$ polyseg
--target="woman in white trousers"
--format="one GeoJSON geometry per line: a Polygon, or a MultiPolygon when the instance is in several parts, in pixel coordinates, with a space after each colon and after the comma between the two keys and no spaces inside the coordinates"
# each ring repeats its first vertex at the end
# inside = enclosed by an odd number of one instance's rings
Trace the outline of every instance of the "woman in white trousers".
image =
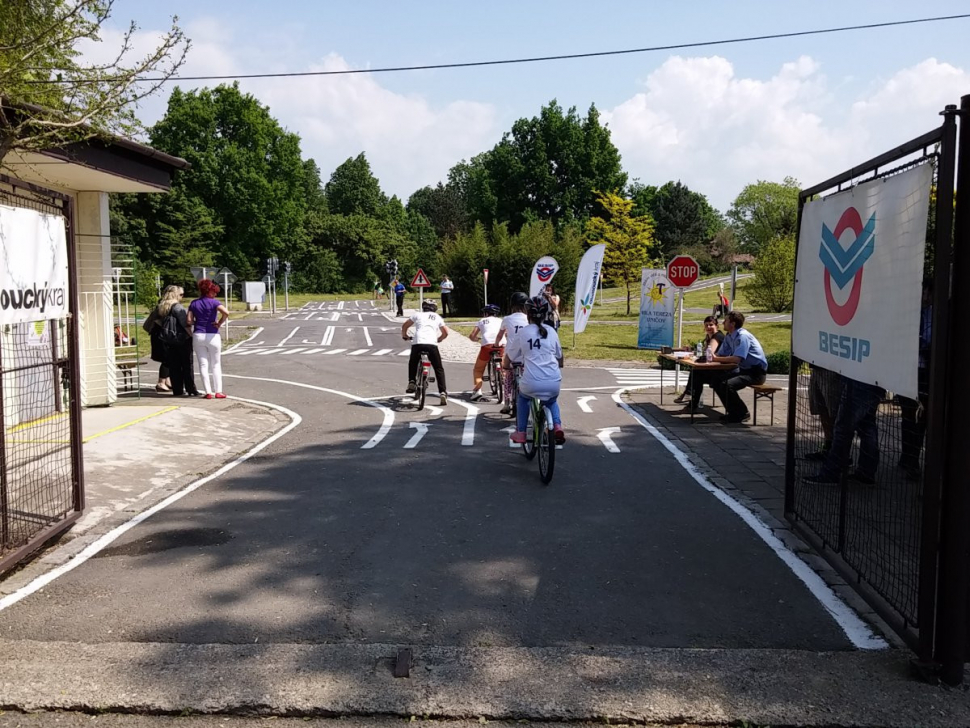
{"type": "Polygon", "coordinates": [[[219,286],[211,280],[203,279],[198,284],[201,295],[189,305],[188,322],[193,328],[193,346],[198,362],[206,399],[225,398],[222,379],[221,356],[222,345],[220,331],[223,324],[228,320],[229,312],[216,298],[220,290],[219,286]]]}

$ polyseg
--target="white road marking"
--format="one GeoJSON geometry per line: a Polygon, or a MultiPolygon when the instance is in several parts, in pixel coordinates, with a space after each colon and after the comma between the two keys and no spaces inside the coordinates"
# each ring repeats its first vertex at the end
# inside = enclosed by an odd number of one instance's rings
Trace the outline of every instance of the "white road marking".
{"type": "Polygon", "coordinates": [[[311,320],[315,314],[315,312],[311,310],[306,316],[304,320],[311,320]]]}
{"type": "Polygon", "coordinates": [[[263,348],[250,348],[244,349],[224,352],[225,355],[233,354],[235,355],[242,356],[249,355],[262,352],[266,350],[263,348]]]}
{"type": "Polygon", "coordinates": [[[332,312],[330,320],[335,322],[339,321],[340,315],[338,312],[332,312]]]}
{"type": "Polygon", "coordinates": [[[628,404],[622,400],[622,395],[630,388],[620,388],[612,396],[613,400],[624,409],[668,451],[695,482],[710,493],[739,517],[754,533],[760,537],[805,585],[837,623],[856,648],[866,650],[883,650],[889,647],[888,643],[874,632],[832,589],[825,581],[781,541],[764,522],[724,491],[710,483],[707,479],[690,460],[687,455],[628,404]]]}
{"type": "Polygon", "coordinates": [[[588,403],[590,401],[598,399],[594,396],[586,396],[577,398],[577,403],[581,410],[586,413],[592,413],[592,410],[588,403]]]}
{"type": "Polygon", "coordinates": [[[294,336],[294,334],[298,331],[300,327],[298,326],[291,331],[289,335],[279,342],[278,346],[284,346],[287,341],[294,336]]]}
{"type": "Polygon", "coordinates": [[[322,339],[320,343],[321,346],[330,346],[332,343],[335,331],[335,327],[329,325],[326,329],[322,339]]]}
{"type": "Polygon", "coordinates": [[[616,427],[610,427],[597,430],[597,437],[604,445],[609,452],[614,453],[619,453],[620,449],[613,441],[611,435],[620,432],[622,428],[616,427]]]}
{"type": "Polygon", "coordinates": [[[432,416],[440,416],[443,412],[443,408],[433,406],[426,404],[425,409],[429,411],[432,416]]]}
{"type": "Polygon", "coordinates": [[[296,354],[305,351],[305,346],[300,348],[294,348],[296,349],[291,348],[280,352],[282,355],[291,354],[296,354]]]}
{"type": "Polygon", "coordinates": [[[263,331],[263,327],[259,327],[246,339],[228,348],[224,353],[229,353],[235,351],[236,349],[249,342],[256,336],[263,331]]]}
{"type": "Polygon", "coordinates": [[[357,356],[365,353],[369,351],[370,350],[366,348],[364,349],[359,349],[348,353],[348,356],[357,356]]]}
{"type": "Polygon", "coordinates": [[[358,318],[359,322],[362,322],[363,320],[362,314],[361,313],[357,313],[358,318]]]}
{"type": "Polygon", "coordinates": [[[480,411],[478,407],[458,399],[452,399],[452,401],[467,409],[465,418],[461,443],[462,446],[473,446],[474,444],[476,419],[480,411]]]}
{"type": "Polygon", "coordinates": [[[327,350],[324,348],[315,348],[302,352],[305,354],[312,354],[324,351],[327,350]]]}
{"type": "Polygon", "coordinates": [[[402,351],[397,355],[400,356],[409,356],[410,354],[410,349],[407,349],[402,351]]]}
{"type": "Polygon", "coordinates": [[[191,483],[181,490],[175,493],[105,534],[84,548],[70,560],[49,572],[40,576],[19,589],[0,598],[0,612],[42,589],[59,577],[71,571],[84,563],[136,526],[210,482],[223,475],[255,455],[291,431],[301,423],[302,419],[298,414],[280,405],[230,396],[229,399],[270,407],[290,417],[291,422],[279,431],[211,474],[191,483]]]}
{"type": "Polygon", "coordinates": [[[371,356],[380,356],[385,355],[392,352],[394,350],[390,349],[381,349],[371,354],[371,356]]]}
{"type": "Polygon", "coordinates": [[[345,302],[343,301],[339,301],[337,305],[337,309],[339,310],[343,310],[344,308],[345,302]]]}
{"type": "Polygon", "coordinates": [[[427,433],[430,426],[429,424],[418,422],[410,422],[410,428],[418,430],[404,446],[404,449],[414,449],[421,440],[427,433]]]}
{"type": "Polygon", "coordinates": [[[305,339],[301,341],[304,344],[315,344],[315,341],[305,339]]]}
{"type": "Polygon", "coordinates": [[[346,332],[349,333],[353,332],[354,329],[352,328],[348,328],[347,327],[346,332]]]}
{"type": "Polygon", "coordinates": [[[368,347],[372,347],[373,343],[371,337],[369,333],[368,327],[363,327],[363,331],[366,343],[368,347]]]}
{"type": "Polygon", "coordinates": [[[278,348],[271,348],[273,349],[268,349],[260,352],[256,355],[267,355],[277,353],[284,351],[284,349],[278,348]]]}
{"type": "Polygon", "coordinates": [[[512,441],[511,436],[516,430],[516,426],[512,425],[500,431],[504,432],[509,433],[508,443],[508,447],[513,449],[519,447],[519,444],[512,441]]]}
{"type": "Polygon", "coordinates": [[[344,348],[338,348],[325,352],[324,356],[325,355],[333,355],[338,353],[342,353],[348,350],[344,348]]]}
{"type": "Polygon", "coordinates": [[[359,308],[359,301],[355,300],[354,301],[355,307],[358,308],[359,308]]]}

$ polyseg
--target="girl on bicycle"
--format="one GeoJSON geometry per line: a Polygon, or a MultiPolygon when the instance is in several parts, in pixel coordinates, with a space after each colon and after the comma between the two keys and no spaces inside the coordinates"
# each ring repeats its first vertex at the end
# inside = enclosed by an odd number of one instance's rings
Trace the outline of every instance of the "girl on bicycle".
{"type": "Polygon", "coordinates": [[[470,397],[470,401],[475,402],[484,398],[481,391],[483,384],[483,375],[494,350],[501,354],[503,350],[496,342],[502,322],[500,315],[500,308],[494,304],[487,304],[483,309],[483,318],[478,321],[470,335],[471,340],[480,343],[480,350],[473,369],[473,390],[470,397]]]}
{"type": "Polygon", "coordinates": [[[550,313],[550,304],[543,296],[536,296],[526,303],[526,312],[529,322],[509,344],[506,352],[510,360],[523,362],[524,370],[519,382],[519,394],[516,409],[516,431],[511,437],[513,442],[521,444],[526,441],[526,430],[530,408],[530,399],[539,399],[542,404],[549,407],[553,418],[556,443],[561,445],[566,439],[561,423],[560,410],[557,402],[561,385],[561,369],[563,365],[563,353],[558,335],[554,327],[546,323],[550,313]]]}

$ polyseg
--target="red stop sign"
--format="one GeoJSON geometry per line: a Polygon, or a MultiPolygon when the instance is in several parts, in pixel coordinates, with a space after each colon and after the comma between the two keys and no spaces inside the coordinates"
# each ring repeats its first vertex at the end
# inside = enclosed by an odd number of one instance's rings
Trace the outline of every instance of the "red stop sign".
{"type": "Polygon", "coordinates": [[[667,276],[672,285],[676,287],[683,288],[691,286],[697,279],[699,275],[699,267],[696,261],[693,257],[685,255],[678,255],[669,262],[667,266],[667,276]]]}

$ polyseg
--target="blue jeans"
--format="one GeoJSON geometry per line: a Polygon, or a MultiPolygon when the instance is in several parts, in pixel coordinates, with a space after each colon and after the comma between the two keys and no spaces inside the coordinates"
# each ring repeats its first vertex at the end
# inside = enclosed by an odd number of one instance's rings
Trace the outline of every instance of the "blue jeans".
{"type": "MultiPolygon", "coordinates": [[[[525,432],[527,427],[528,416],[531,409],[531,397],[519,393],[517,401],[516,416],[516,429],[520,432],[525,432]]],[[[548,400],[545,400],[541,403],[549,407],[555,425],[561,425],[560,409],[558,403],[558,395],[548,400]]]]}

